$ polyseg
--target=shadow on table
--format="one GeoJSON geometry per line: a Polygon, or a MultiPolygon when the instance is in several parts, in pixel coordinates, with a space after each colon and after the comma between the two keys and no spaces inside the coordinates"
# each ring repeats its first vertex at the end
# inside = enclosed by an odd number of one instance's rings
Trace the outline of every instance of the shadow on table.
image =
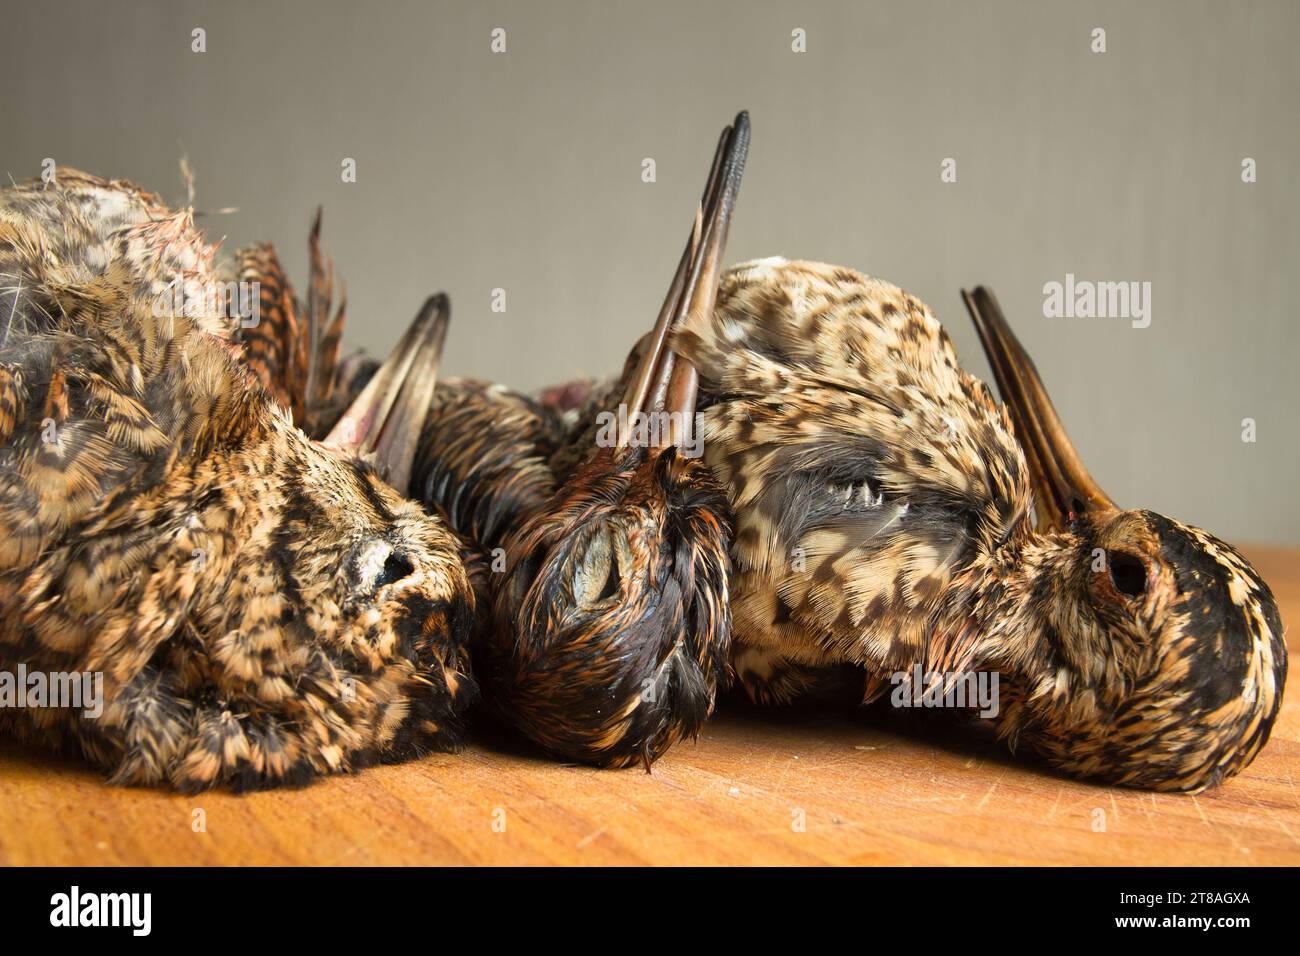
{"type": "MultiPolygon", "coordinates": [[[[1014,756],[1004,742],[997,740],[989,722],[957,715],[948,711],[923,709],[901,710],[882,702],[866,708],[855,707],[849,699],[819,701],[779,707],[762,707],[752,704],[742,692],[733,691],[721,696],[716,713],[702,735],[707,738],[709,726],[753,736],[755,745],[770,741],[774,747],[791,747],[791,737],[807,737],[810,743],[847,738],[866,730],[882,733],[920,749],[929,749],[960,757],[976,757],[985,764],[1031,769],[1057,779],[1068,779],[1024,747],[1014,756]]],[[[56,773],[64,782],[103,783],[104,775],[73,754],[52,754],[15,740],[0,738],[0,757],[4,759],[6,775],[45,776],[56,773]]],[[[466,736],[467,751],[479,748],[529,764],[553,766],[558,762],[513,729],[496,720],[480,706],[471,713],[466,736]]]]}
{"type": "Polygon", "coordinates": [[[983,762],[1001,766],[1031,769],[1059,779],[1068,779],[1041,758],[1024,748],[1013,754],[1005,741],[998,740],[991,722],[943,709],[899,709],[882,700],[864,708],[852,701],[814,702],[779,708],[763,707],[751,703],[744,694],[732,692],[721,702],[716,720],[751,726],[759,733],[780,729],[787,733],[793,727],[817,735],[872,730],[909,743],[919,749],[931,749],[961,757],[977,757],[983,762]]]}
{"type": "MultiPolygon", "coordinates": [[[[846,738],[868,729],[908,743],[918,750],[930,749],[963,758],[975,757],[985,764],[1031,770],[1055,779],[1071,779],[1025,748],[1013,754],[1005,742],[998,740],[989,721],[935,709],[897,709],[885,701],[863,708],[850,698],[810,701],[779,707],[758,706],[749,701],[743,692],[734,690],[720,696],[717,711],[701,736],[706,737],[710,727],[752,734],[756,745],[770,740],[773,746],[790,747],[792,736],[807,736],[810,743],[846,738]]],[[[480,709],[473,712],[468,737],[469,745],[538,765],[553,764],[557,761],[519,733],[480,709]]],[[[674,748],[691,747],[689,741],[674,748]]]]}

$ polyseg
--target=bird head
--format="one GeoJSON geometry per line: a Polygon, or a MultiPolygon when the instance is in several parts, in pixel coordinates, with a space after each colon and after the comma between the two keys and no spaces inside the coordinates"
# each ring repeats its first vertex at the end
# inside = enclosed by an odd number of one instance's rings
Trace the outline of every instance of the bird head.
{"type": "Polygon", "coordinates": [[[120,780],[206,786],[253,771],[261,783],[339,767],[363,752],[391,754],[447,736],[474,690],[465,646],[474,602],[453,536],[394,489],[406,480],[441,338],[434,306],[349,412],[349,432],[328,445],[308,440],[242,362],[220,315],[193,316],[162,307],[154,286],[174,275],[199,284],[216,280],[211,250],[186,217],[144,201],[135,186],[68,173],[49,186],[29,184],[0,191],[0,270],[13,275],[0,348],[8,415],[0,440],[0,659],[103,673],[108,694],[103,718],[85,729],[85,746],[116,766],[120,780]]]}
{"type": "Polygon", "coordinates": [[[477,695],[467,653],[475,611],[474,593],[460,555],[461,542],[439,520],[406,496],[425,411],[431,403],[451,309],[446,295],[431,296],[390,355],[383,361],[322,442],[305,442],[304,464],[286,470],[299,479],[286,503],[287,524],[282,533],[285,558],[307,614],[307,627],[318,635],[339,632],[338,641],[375,671],[396,659],[417,665],[413,673],[397,667],[393,676],[414,688],[415,722],[426,735],[448,737],[448,723],[477,695]]]}
{"type": "Polygon", "coordinates": [[[1215,784],[1248,765],[1266,741],[1281,704],[1288,658],[1277,603],[1258,573],[1236,550],[1208,533],[1149,511],[1119,509],[1090,476],[1070,441],[1027,353],[1016,339],[991,294],[979,288],[965,296],[1026,457],[1038,515],[1038,529],[1022,552],[1021,582],[1006,585],[1019,610],[988,626],[1005,632],[1013,690],[1000,718],[1003,732],[1026,742],[1065,770],[1121,784],[1154,789],[1196,791],[1215,784]]]}
{"type": "MultiPolygon", "coordinates": [[[[447,319],[444,299],[431,299],[409,331],[323,442],[307,439],[278,404],[240,368],[216,409],[190,452],[162,480],[185,523],[174,544],[172,569],[191,590],[182,632],[190,637],[168,652],[178,671],[194,674],[185,696],[213,695],[231,710],[268,711],[291,719],[301,736],[291,745],[264,745],[259,756],[271,780],[293,778],[305,766],[322,773],[375,757],[387,759],[458,746],[462,715],[477,695],[468,648],[476,603],[454,534],[403,494],[428,396],[432,390],[447,319]],[[183,561],[192,553],[206,556],[202,562],[183,561]]],[[[149,618],[136,607],[130,608],[133,624],[149,618]]],[[[201,785],[219,782],[204,767],[201,785]]],[[[116,661],[144,663],[131,655],[116,661]]]]}
{"type": "Polygon", "coordinates": [[[598,764],[650,763],[681,737],[695,734],[713,708],[717,684],[725,678],[730,626],[727,586],[731,517],[726,496],[703,461],[685,453],[693,447],[698,371],[667,347],[669,333],[687,311],[713,312],[725,241],[748,143],[748,120],[743,112],[723,133],[691,235],[654,328],[641,343],[617,411],[605,411],[593,453],[540,512],[508,538],[506,575],[495,600],[496,638],[486,670],[513,722],[553,753],[598,764]]]}
{"type": "MultiPolygon", "coordinates": [[[[475,603],[458,551],[459,543],[441,523],[383,479],[383,461],[303,439],[295,430],[270,444],[277,449],[276,473],[265,482],[255,476],[236,493],[250,492],[261,500],[242,505],[259,519],[244,544],[233,551],[229,570],[234,579],[260,574],[274,588],[247,607],[264,605],[278,613],[266,616],[266,625],[279,628],[286,651],[299,641],[324,648],[340,665],[339,676],[392,672],[393,687],[449,710],[462,710],[474,693],[466,649],[475,603]],[[404,661],[415,667],[390,666],[404,661]]],[[[208,596],[224,608],[223,593],[208,596]]],[[[431,719],[430,732],[446,731],[431,719]]],[[[344,693],[367,693],[353,685],[344,693]]]]}
{"type": "Polygon", "coordinates": [[[512,720],[550,751],[574,759],[614,766],[655,759],[682,736],[696,732],[712,709],[717,682],[725,670],[728,623],[727,593],[729,514],[726,498],[702,462],[668,449],[601,449],[583,465],[543,511],[506,541],[507,567],[496,597],[497,638],[502,644],[483,676],[500,687],[512,720]]]}

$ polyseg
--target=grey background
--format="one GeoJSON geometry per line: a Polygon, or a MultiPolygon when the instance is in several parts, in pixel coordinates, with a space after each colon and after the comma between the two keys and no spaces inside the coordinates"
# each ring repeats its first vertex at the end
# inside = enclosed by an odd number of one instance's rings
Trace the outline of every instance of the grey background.
{"type": "Polygon", "coordinates": [[[957,295],[961,285],[991,284],[1033,355],[1093,472],[1121,504],[1151,507],[1238,540],[1300,542],[1298,462],[1297,186],[1300,5],[1294,2],[1154,3],[678,3],[665,0],[605,3],[6,3],[0,41],[0,166],[18,179],[37,174],[44,156],[106,176],[125,176],[176,201],[184,196],[177,165],[183,147],[196,173],[198,209],[240,208],[205,222],[229,247],[269,238],[300,282],[306,274],[306,236],[315,205],[325,205],[325,241],[351,293],[349,343],[384,353],[430,291],[448,290],[455,308],[444,368],[529,388],[579,374],[612,372],[654,315],[676,262],[718,131],[740,107],[750,109],[755,133],[728,259],[779,254],[845,264],[899,283],[935,308],[973,373],[988,372],[957,295]],[[1069,272],[1083,279],[1152,281],[1152,324],[1042,317],[1043,284],[1069,272]],[[1089,52],[1092,27],[1107,29],[1108,53],[1089,52]],[[939,182],[942,158],[957,159],[958,183],[939,182]],[[1241,183],[1240,160],[1255,157],[1260,181],[1241,183]],[[341,183],[341,158],[357,159],[358,183],[341,183]],[[490,53],[489,32],[505,27],[509,51],[490,53]],[[507,289],[507,313],[490,312],[492,288],[507,289]],[[207,29],[207,53],[191,53],[191,29],[207,29]],[[807,53],[790,52],[793,28],[807,30],[807,53]],[[657,183],[641,182],[642,158],[657,160],[657,183]],[[1257,443],[1240,441],[1244,417],[1257,419],[1257,443]]]}

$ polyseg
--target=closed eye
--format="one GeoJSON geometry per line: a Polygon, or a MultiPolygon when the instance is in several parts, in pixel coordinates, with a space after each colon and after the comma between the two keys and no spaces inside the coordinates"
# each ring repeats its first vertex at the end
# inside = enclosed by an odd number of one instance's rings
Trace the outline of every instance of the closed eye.
{"type": "Polygon", "coordinates": [[[617,533],[602,529],[591,536],[575,568],[574,597],[578,607],[586,607],[613,599],[620,594],[622,577],[620,569],[621,550],[620,546],[622,539],[617,533]]]}

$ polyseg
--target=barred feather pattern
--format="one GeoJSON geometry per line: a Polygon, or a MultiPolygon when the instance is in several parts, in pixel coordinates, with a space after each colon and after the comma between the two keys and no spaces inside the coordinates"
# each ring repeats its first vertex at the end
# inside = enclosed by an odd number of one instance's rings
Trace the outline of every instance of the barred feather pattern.
{"type": "Polygon", "coordinates": [[[908,684],[914,665],[950,675],[984,667],[1001,675],[999,730],[1012,744],[1023,741],[1069,772],[1130,786],[1195,791],[1216,784],[1248,764],[1263,745],[1280,707],[1288,662],[1275,601],[1265,584],[1239,553],[1210,534],[1147,511],[1106,510],[1072,516],[1064,532],[1036,532],[1029,469],[1006,408],[959,366],[949,339],[925,305],[889,283],[830,265],[769,259],[740,265],[724,275],[713,315],[690,315],[671,345],[701,371],[705,459],[724,486],[737,515],[731,587],[737,671],[756,700],[784,699],[803,690],[807,669],[852,663],[865,671],[864,700],[877,696],[897,678],[908,684]],[[1118,554],[1146,570],[1140,588],[1122,593],[1098,556],[1118,554]]]}
{"type": "Polygon", "coordinates": [[[422,502],[439,508],[447,515],[451,526],[486,551],[499,547],[509,533],[548,503],[557,485],[548,461],[561,437],[561,423],[540,404],[505,387],[469,379],[452,378],[438,383],[422,432],[410,488],[422,502]]]}
{"type": "Polygon", "coordinates": [[[54,184],[31,183],[0,190],[0,259],[8,321],[0,350],[0,669],[103,675],[103,714],[61,706],[2,709],[0,730],[52,749],[73,749],[110,772],[115,783],[166,784],[187,792],[220,785],[249,788],[302,783],[317,775],[459,745],[460,716],[476,694],[467,648],[475,601],[454,538],[441,523],[382,483],[368,467],[315,444],[294,427],[243,363],[225,315],[160,308],[158,291],[178,269],[197,285],[222,274],[187,211],[175,213],[132,185],[60,169],[54,184]]]}
{"type": "Polygon", "coordinates": [[[239,250],[236,270],[241,283],[258,286],[258,309],[256,317],[241,316],[232,307],[229,321],[237,324],[246,362],[260,382],[282,406],[289,410],[295,423],[310,437],[323,438],[341,414],[353,392],[340,386],[340,348],[346,320],[346,291],[337,310],[331,315],[335,278],[334,265],[320,250],[321,214],[318,210],[309,239],[311,270],[306,303],[299,301],[273,246],[266,242],[239,250]]]}

